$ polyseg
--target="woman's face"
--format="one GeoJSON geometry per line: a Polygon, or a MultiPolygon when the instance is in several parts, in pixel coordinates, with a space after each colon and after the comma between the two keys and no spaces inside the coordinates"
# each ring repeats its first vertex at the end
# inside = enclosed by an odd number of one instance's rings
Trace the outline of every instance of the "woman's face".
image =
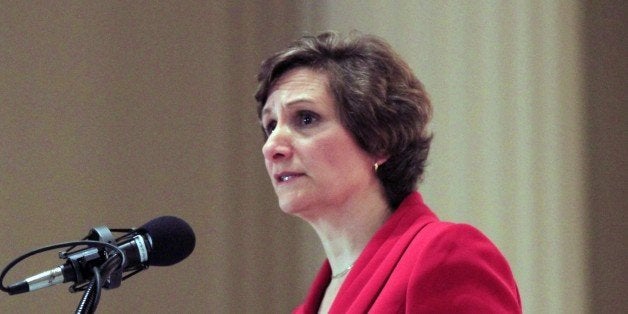
{"type": "Polygon", "coordinates": [[[282,75],[271,90],[262,112],[262,123],[268,138],[262,149],[266,167],[278,198],[280,208],[287,213],[314,218],[328,210],[336,210],[344,206],[356,205],[356,200],[364,199],[379,184],[373,170],[373,165],[376,160],[358,147],[350,133],[344,128],[339,119],[336,104],[328,89],[328,81],[326,75],[307,68],[296,68],[282,75]]]}

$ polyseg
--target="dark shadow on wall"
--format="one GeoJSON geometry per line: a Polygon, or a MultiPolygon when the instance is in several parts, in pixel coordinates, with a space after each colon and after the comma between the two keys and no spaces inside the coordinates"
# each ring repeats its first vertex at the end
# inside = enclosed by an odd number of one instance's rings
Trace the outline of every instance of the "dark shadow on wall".
{"type": "Polygon", "coordinates": [[[628,262],[628,224],[626,203],[628,181],[626,175],[628,171],[626,167],[628,124],[627,118],[628,102],[626,85],[628,81],[627,60],[627,21],[628,2],[607,0],[603,1],[589,0],[584,2],[583,11],[584,22],[583,26],[584,62],[585,71],[584,82],[586,107],[585,116],[587,129],[586,148],[588,156],[587,173],[589,221],[589,288],[591,297],[589,307],[593,313],[628,313],[628,282],[625,275],[628,262]]]}

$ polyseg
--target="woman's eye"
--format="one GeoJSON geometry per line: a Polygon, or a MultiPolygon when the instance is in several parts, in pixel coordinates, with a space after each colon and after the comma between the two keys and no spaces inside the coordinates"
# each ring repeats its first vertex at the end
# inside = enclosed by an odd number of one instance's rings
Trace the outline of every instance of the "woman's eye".
{"type": "Polygon", "coordinates": [[[264,132],[265,130],[266,135],[270,135],[274,130],[276,126],[276,121],[271,121],[267,123],[266,123],[264,127],[264,132]]]}
{"type": "Polygon", "coordinates": [[[317,121],[317,117],[314,113],[307,111],[303,111],[298,114],[299,122],[301,125],[306,126],[307,126],[317,121]]]}

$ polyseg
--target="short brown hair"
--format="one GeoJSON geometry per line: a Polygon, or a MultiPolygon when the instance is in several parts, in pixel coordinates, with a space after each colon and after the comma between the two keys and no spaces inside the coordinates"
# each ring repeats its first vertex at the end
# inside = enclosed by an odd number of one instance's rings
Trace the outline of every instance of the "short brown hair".
{"type": "Polygon", "coordinates": [[[422,179],[432,136],[426,128],[431,116],[431,104],[422,84],[416,77],[406,62],[381,38],[354,32],[345,38],[334,32],[326,32],[316,36],[303,36],[285,49],[272,55],[262,63],[258,78],[258,87],[255,97],[258,103],[257,108],[259,118],[271,89],[278,78],[289,70],[300,67],[307,67],[327,75],[331,92],[337,104],[341,122],[352,135],[360,147],[370,154],[377,156],[388,156],[388,160],[377,169],[378,177],[385,190],[389,205],[395,209],[406,196],[416,189],[418,181],[422,179]]]}

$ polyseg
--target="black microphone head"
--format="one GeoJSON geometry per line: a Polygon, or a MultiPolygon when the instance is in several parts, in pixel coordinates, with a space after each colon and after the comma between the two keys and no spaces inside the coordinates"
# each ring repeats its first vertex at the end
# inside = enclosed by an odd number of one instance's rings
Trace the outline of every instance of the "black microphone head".
{"type": "Polygon", "coordinates": [[[148,254],[148,265],[155,266],[167,266],[175,264],[181,261],[191,254],[195,246],[195,235],[191,227],[183,220],[179,218],[171,216],[163,216],[154,219],[148,222],[138,229],[145,231],[150,237],[152,241],[152,248],[148,254]]]}

